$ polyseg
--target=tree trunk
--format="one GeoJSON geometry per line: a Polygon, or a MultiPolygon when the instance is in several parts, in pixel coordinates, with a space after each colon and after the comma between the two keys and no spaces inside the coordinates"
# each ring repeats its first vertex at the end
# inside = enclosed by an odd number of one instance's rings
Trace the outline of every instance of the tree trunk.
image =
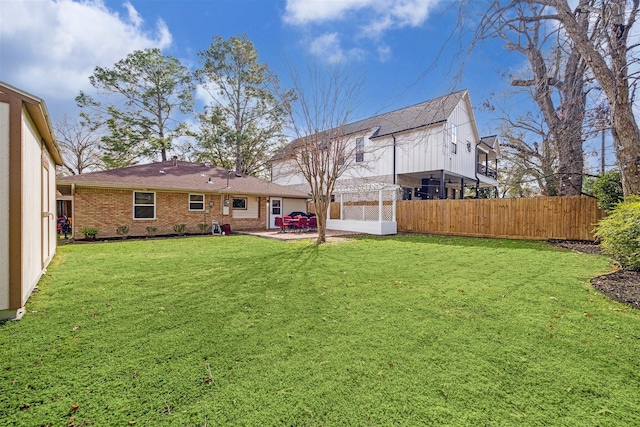
{"type": "MultiPolygon", "coordinates": [[[[630,17],[628,22],[624,22],[626,2],[619,0],[608,2],[606,11],[609,15],[610,21],[607,28],[603,29],[605,34],[607,54],[610,61],[606,61],[604,54],[596,48],[576,19],[576,15],[571,9],[566,0],[547,0],[545,1],[556,9],[558,17],[564,28],[575,44],[576,48],[586,60],[594,75],[608,99],[611,115],[612,138],[614,143],[618,165],[621,171],[624,195],[640,194],[640,177],[638,173],[640,166],[640,130],[633,114],[632,106],[629,95],[628,66],[627,60],[628,48],[627,43],[629,32],[635,21],[634,13],[629,13],[630,17]]],[[[538,0],[527,0],[532,3],[538,0]]]]}
{"type": "Polygon", "coordinates": [[[314,203],[317,222],[318,237],[315,244],[322,244],[326,242],[326,223],[328,215],[328,210],[330,205],[325,201],[315,201],[314,203]]]}
{"type": "Polygon", "coordinates": [[[617,162],[621,172],[623,192],[625,196],[632,194],[640,194],[640,136],[632,109],[631,104],[614,106],[610,104],[611,109],[612,131],[612,135],[617,158],[617,162]]]}

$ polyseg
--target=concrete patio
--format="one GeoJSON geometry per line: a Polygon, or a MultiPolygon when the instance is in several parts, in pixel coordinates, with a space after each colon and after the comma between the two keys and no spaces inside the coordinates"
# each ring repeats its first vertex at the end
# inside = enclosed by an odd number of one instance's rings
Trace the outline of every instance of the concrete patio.
{"type": "MultiPolygon", "coordinates": [[[[292,231],[282,232],[276,229],[272,229],[270,230],[263,230],[243,231],[233,232],[239,234],[245,234],[252,235],[264,238],[268,238],[278,240],[291,240],[314,239],[318,238],[318,232],[296,232],[292,231]]],[[[335,237],[343,237],[357,235],[363,233],[337,230],[326,230],[326,238],[335,237]]]]}

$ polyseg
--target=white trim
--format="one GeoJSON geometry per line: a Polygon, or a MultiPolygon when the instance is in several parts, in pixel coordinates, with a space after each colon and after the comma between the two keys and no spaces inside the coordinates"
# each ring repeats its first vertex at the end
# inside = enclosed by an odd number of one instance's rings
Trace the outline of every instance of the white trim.
{"type": "Polygon", "coordinates": [[[134,190],[132,194],[132,216],[134,221],[143,220],[156,220],[156,214],[157,196],[155,191],[136,191],[134,190]],[[135,211],[136,206],[152,206],[145,204],[136,205],[135,198],[136,193],[148,193],[153,194],[153,218],[136,218],[135,211]]]}
{"type": "Polygon", "coordinates": [[[194,212],[204,212],[205,210],[205,197],[204,193],[189,193],[188,198],[188,210],[194,212]],[[191,206],[192,203],[202,203],[202,209],[192,209],[191,206]],[[191,196],[200,196],[202,197],[202,201],[193,201],[191,200],[191,196]]]}
{"type": "Polygon", "coordinates": [[[339,194],[358,193],[378,191],[394,191],[402,187],[398,186],[398,185],[381,182],[364,182],[359,184],[347,185],[337,185],[334,189],[334,194],[339,194]]]}
{"type": "Polygon", "coordinates": [[[248,197],[242,197],[234,196],[232,197],[231,206],[234,211],[237,210],[247,210],[248,208],[248,197]],[[234,205],[234,201],[237,199],[244,199],[244,208],[236,208],[234,205]]]}

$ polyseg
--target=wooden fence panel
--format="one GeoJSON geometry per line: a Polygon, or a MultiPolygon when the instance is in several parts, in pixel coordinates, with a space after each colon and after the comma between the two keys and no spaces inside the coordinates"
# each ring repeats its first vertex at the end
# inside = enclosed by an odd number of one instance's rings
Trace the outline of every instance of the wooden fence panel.
{"type": "Polygon", "coordinates": [[[596,199],[584,196],[571,196],[567,197],[549,197],[502,199],[429,200],[421,201],[397,201],[397,213],[398,231],[431,233],[436,234],[525,239],[594,240],[593,230],[597,222],[605,216],[605,212],[598,208],[596,199]]]}

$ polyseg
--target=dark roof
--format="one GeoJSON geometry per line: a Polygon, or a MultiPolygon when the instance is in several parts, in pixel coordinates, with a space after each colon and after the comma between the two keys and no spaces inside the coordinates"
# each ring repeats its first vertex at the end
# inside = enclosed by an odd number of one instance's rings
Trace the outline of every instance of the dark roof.
{"type": "Polygon", "coordinates": [[[237,195],[244,194],[249,195],[290,197],[295,198],[305,198],[309,196],[305,193],[257,178],[244,175],[236,175],[234,171],[229,172],[226,168],[214,166],[207,166],[201,163],[194,163],[179,161],[168,161],[140,165],[110,170],[63,177],[57,179],[57,183],[63,185],[73,184],[85,187],[95,187],[145,189],[233,194],[237,195]]]}
{"type": "Polygon", "coordinates": [[[372,138],[383,136],[405,131],[445,122],[452,113],[455,107],[468,92],[467,90],[463,90],[447,95],[443,96],[411,106],[399,109],[346,125],[345,134],[350,134],[358,132],[365,131],[369,129],[378,128],[372,138]]]}
{"type": "Polygon", "coordinates": [[[495,149],[495,145],[497,141],[497,135],[493,135],[491,136],[482,137],[481,139],[481,142],[485,144],[487,146],[492,149],[495,149]]]}
{"type": "MultiPolygon", "coordinates": [[[[344,131],[345,135],[376,129],[371,138],[375,138],[445,122],[452,113],[455,107],[469,92],[465,89],[411,106],[399,109],[352,123],[346,124],[344,131]]],[[[296,139],[279,151],[273,158],[276,159],[284,156],[287,152],[296,147],[301,143],[301,139],[296,139]]]]}

